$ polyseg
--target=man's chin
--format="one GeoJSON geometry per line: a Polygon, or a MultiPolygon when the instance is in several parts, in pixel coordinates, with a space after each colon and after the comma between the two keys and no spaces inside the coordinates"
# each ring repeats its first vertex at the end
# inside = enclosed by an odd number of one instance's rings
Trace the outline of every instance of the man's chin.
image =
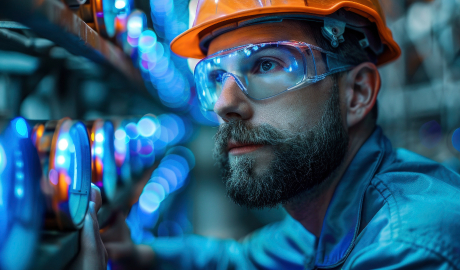
{"type": "Polygon", "coordinates": [[[240,166],[239,162],[242,159],[251,159],[251,170],[250,172],[252,176],[256,178],[260,177],[269,170],[274,158],[274,154],[271,146],[266,145],[256,150],[248,153],[237,155],[232,155],[230,152],[228,155],[228,159],[231,165],[233,171],[237,170],[234,166],[240,166]]]}

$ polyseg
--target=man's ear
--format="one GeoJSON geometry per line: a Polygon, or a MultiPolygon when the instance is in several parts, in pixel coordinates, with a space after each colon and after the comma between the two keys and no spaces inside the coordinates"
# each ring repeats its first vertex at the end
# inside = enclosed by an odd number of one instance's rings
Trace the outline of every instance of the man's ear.
{"type": "Polygon", "coordinates": [[[376,102],[378,93],[380,89],[380,76],[377,68],[372,62],[366,62],[357,66],[348,72],[344,79],[346,80],[345,97],[347,109],[347,123],[348,127],[352,127],[361,121],[370,113],[376,102]]]}

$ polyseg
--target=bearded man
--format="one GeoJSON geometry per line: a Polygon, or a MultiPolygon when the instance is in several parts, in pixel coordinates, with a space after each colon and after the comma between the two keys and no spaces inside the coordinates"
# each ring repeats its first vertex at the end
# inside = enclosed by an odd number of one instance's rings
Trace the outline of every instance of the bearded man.
{"type": "Polygon", "coordinates": [[[228,195],[237,204],[251,208],[284,206],[289,215],[285,220],[265,227],[240,241],[211,239],[198,236],[158,239],[148,246],[136,246],[126,238],[124,252],[109,241],[104,242],[110,257],[129,269],[156,266],[163,269],[460,269],[460,179],[457,174],[432,161],[405,150],[393,150],[390,142],[376,124],[377,114],[376,99],[381,85],[377,66],[398,58],[400,51],[387,28],[377,0],[330,1],[266,0],[239,1],[227,0],[201,0],[198,5],[195,26],[172,41],[171,48],[175,53],[186,57],[203,58],[195,68],[196,90],[204,110],[215,111],[221,123],[216,136],[215,156],[221,168],[228,195]]]}

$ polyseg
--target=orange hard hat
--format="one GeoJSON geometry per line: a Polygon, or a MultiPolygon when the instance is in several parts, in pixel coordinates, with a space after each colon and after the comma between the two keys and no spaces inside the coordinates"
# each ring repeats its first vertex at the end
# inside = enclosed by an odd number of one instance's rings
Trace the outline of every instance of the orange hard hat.
{"type": "Polygon", "coordinates": [[[220,34],[242,26],[259,23],[268,17],[276,19],[278,17],[302,19],[301,16],[315,20],[331,18],[346,23],[346,27],[362,32],[369,40],[364,41],[374,50],[378,66],[396,59],[400,56],[401,51],[398,45],[394,40],[391,32],[386,25],[384,14],[378,0],[199,0],[197,7],[196,16],[193,27],[175,38],[171,43],[171,50],[178,55],[190,58],[205,58],[207,51],[206,42],[220,34]],[[363,29],[375,29],[373,31],[363,29]],[[374,36],[370,36],[372,31],[374,36]],[[367,24],[363,23],[363,19],[367,24]]]}

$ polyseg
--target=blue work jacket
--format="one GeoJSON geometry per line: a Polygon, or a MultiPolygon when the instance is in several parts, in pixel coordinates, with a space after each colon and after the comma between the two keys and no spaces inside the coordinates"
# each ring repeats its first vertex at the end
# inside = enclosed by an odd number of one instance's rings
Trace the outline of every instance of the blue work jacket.
{"type": "Polygon", "coordinates": [[[158,238],[151,244],[156,254],[157,262],[161,269],[360,269],[364,270],[379,269],[460,269],[460,178],[458,174],[433,161],[403,149],[393,150],[390,143],[378,126],[360,149],[337,186],[326,213],[320,237],[315,237],[296,221],[289,216],[283,221],[266,226],[248,236],[241,241],[214,239],[194,235],[167,239],[158,238]]]}

